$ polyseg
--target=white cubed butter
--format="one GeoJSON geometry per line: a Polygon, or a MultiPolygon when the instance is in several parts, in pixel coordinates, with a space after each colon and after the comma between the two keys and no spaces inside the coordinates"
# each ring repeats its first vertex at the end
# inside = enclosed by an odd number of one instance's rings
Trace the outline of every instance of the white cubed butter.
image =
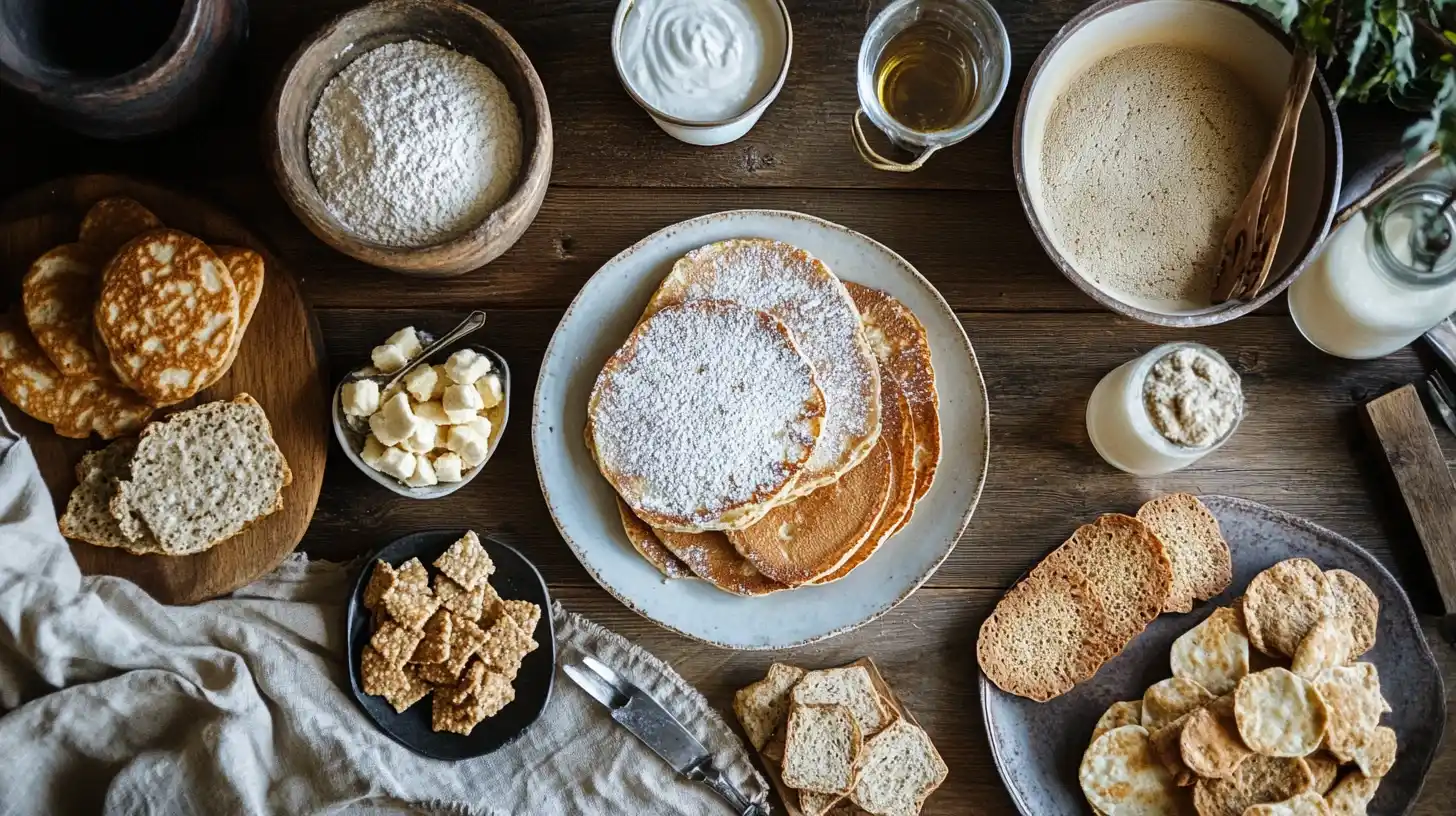
{"type": "Polygon", "coordinates": [[[425,402],[431,400],[436,385],[437,375],[433,367],[421,365],[404,378],[404,387],[416,402],[425,402]]]}
{"type": "Polygon", "coordinates": [[[397,331],[386,340],[386,344],[397,346],[407,359],[412,359],[418,355],[422,349],[421,341],[414,327],[410,326],[397,331]]]}
{"type": "Polygon", "coordinates": [[[341,390],[342,409],[347,416],[368,417],[378,410],[380,403],[380,395],[378,385],[375,381],[368,379],[364,379],[344,384],[341,390]]]}
{"type": "Polygon", "coordinates": [[[387,447],[381,457],[379,463],[379,470],[402,481],[410,478],[414,475],[417,464],[417,459],[416,455],[396,447],[387,447]]]}
{"type": "Polygon", "coordinates": [[[421,402],[415,405],[413,409],[417,418],[426,422],[438,425],[446,425],[450,424],[447,414],[441,402],[436,400],[421,402]]]}
{"type": "Polygon", "coordinates": [[[445,389],[452,383],[443,365],[436,365],[432,367],[436,373],[436,381],[430,399],[435,400],[440,400],[443,396],[445,389]]]}
{"type": "Polygon", "coordinates": [[[448,449],[448,442],[449,432],[452,426],[445,424],[436,425],[436,440],[435,449],[448,449]]]}
{"type": "Polygon", "coordinates": [[[469,422],[464,424],[488,441],[491,437],[493,426],[489,418],[483,415],[479,415],[469,422]]]}
{"type": "Polygon", "coordinates": [[[463,462],[459,455],[453,452],[441,454],[433,462],[434,473],[438,481],[444,483],[453,483],[462,481],[463,462]]]}
{"type": "Polygon", "coordinates": [[[491,364],[489,358],[471,349],[461,349],[450,356],[444,366],[447,376],[455,383],[465,385],[471,385],[490,372],[491,364]]]}
{"type": "Polygon", "coordinates": [[[396,445],[413,434],[419,421],[413,413],[408,398],[405,394],[397,394],[385,403],[379,412],[371,416],[369,424],[372,431],[385,446],[396,445]]]}
{"type": "Polygon", "coordinates": [[[416,423],[415,431],[408,437],[400,442],[399,446],[410,452],[420,454],[431,452],[436,447],[437,435],[437,427],[431,423],[421,421],[416,423]]]}
{"type": "Polygon", "coordinates": [[[467,425],[456,425],[451,428],[447,443],[447,447],[450,451],[459,454],[466,467],[476,467],[485,461],[488,453],[488,440],[467,425]]]}
{"type": "Polygon", "coordinates": [[[503,399],[503,385],[499,376],[495,374],[490,374],[476,381],[475,387],[482,400],[483,408],[488,409],[499,405],[503,399]]]}
{"type": "Polygon", "coordinates": [[[372,364],[382,373],[387,374],[397,371],[409,362],[408,357],[400,347],[391,343],[387,343],[374,348],[371,353],[372,364]]]}
{"type": "Polygon", "coordinates": [[[380,460],[386,448],[376,437],[371,434],[366,438],[364,446],[360,453],[360,457],[369,467],[380,470],[380,460]]]}
{"type": "Polygon", "coordinates": [[[437,485],[438,481],[435,469],[428,457],[419,454],[416,458],[416,467],[413,475],[405,480],[406,485],[412,487],[425,487],[437,485]]]}
{"type": "Polygon", "coordinates": [[[483,407],[480,395],[472,385],[464,385],[456,384],[448,387],[441,402],[451,423],[456,425],[470,422],[483,407]]]}

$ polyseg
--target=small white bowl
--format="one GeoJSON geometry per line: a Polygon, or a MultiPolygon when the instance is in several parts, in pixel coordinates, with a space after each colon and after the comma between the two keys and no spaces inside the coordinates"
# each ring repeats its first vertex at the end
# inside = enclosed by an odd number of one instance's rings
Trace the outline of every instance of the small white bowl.
{"type": "Polygon", "coordinates": [[[442,483],[428,487],[410,487],[394,478],[367,465],[360,455],[366,435],[353,429],[342,409],[342,386],[351,380],[347,376],[336,388],[333,397],[331,415],[335,436],[348,458],[358,469],[375,482],[401,496],[416,499],[436,499],[449,496],[471,482],[487,465],[496,451],[508,421],[511,392],[511,376],[508,364],[500,354],[484,346],[466,345],[439,349],[432,357],[441,362],[455,351],[467,347],[489,357],[502,382],[502,399],[500,405],[486,411],[493,425],[485,460],[478,466],[462,473],[462,481],[454,483],[442,483]]]}
{"type": "Polygon", "coordinates": [[[682,142],[698,146],[715,146],[729,143],[742,137],[754,126],[781,91],[788,73],[793,51],[793,30],[787,7],[782,0],[775,0],[783,26],[784,52],[779,73],[774,84],[760,100],[743,112],[733,117],[716,121],[698,121],[679,118],[662,112],[641,98],[631,85],[624,70],[619,46],[625,19],[638,0],[621,0],[614,18],[611,39],[613,62],[623,87],[631,98],[646,111],[662,130],[682,142]]]}

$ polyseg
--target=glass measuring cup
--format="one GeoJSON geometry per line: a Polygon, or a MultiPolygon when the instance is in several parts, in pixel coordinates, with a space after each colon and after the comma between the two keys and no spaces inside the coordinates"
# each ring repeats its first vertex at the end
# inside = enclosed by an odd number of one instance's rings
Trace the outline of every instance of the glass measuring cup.
{"type": "Polygon", "coordinates": [[[1011,57],[1008,33],[995,10],[986,0],[896,0],[874,19],[862,40],[857,67],[857,87],[860,106],[852,121],[852,134],[862,160],[876,169],[895,172],[911,172],[920,168],[932,154],[944,147],[958,143],[980,129],[987,122],[1001,100],[1008,82],[1011,57]],[[968,110],[959,122],[947,128],[928,131],[917,130],[897,120],[882,104],[878,87],[881,62],[888,44],[911,26],[924,22],[938,23],[954,36],[963,37],[972,58],[976,91],[968,110]],[[868,142],[860,119],[866,117],[894,146],[919,155],[907,164],[880,155],[868,142]]]}

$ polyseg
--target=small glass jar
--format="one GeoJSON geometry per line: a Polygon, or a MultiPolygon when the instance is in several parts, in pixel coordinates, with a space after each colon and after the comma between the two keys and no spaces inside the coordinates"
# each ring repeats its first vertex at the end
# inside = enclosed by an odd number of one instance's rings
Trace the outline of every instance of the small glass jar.
{"type": "Polygon", "coordinates": [[[1137,476],[1152,476],[1168,473],[1187,467],[1223,445],[1233,435],[1243,418],[1244,403],[1240,387],[1236,418],[1227,430],[1211,443],[1200,446],[1189,446],[1170,441],[1155,425],[1144,396],[1144,388],[1155,364],[1181,349],[1192,349],[1205,355],[1228,370],[1237,385],[1239,378],[1223,357],[1207,346],[1188,341],[1161,345],[1113,370],[1097,384],[1087,405],[1086,421],[1089,438],[1101,457],[1114,467],[1137,476]]]}
{"type": "Polygon", "coordinates": [[[1448,236],[1456,236],[1456,215],[1450,207],[1440,210],[1451,191],[1444,185],[1427,183],[1408,186],[1366,212],[1357,213],[1330,237],[1320,255],[1289,289],[1290,310],[1297,327],[1310,343],[1330,354],[1349,359],[1372,359],[1386,356],[1410,344],[1456,309],[1456,240],[1437,251],[1429,251],[1418,243],[1419,225],[1435,215],[1448,236]]]}

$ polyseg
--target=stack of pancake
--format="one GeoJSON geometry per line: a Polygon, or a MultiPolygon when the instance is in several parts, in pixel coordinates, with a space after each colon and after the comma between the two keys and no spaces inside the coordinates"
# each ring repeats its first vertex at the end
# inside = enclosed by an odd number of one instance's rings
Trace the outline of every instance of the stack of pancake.
{"type": "Polygon", "coordinates": [[[634,548],[668,578],[698,578],[730,593],[751,596],[839,580],[863,563],[909,521],[915,505],[931,487],[940,455],[938,399],[925,326],[901,303],[882,291],[840,281],[825,264],[797,246],[765,239],[738,239],[711,244],[684,255],[659,287],[634,331],[603,368],[590,397],[585,440],[601,472],[618,493],[622,524],[634,548]]]}

